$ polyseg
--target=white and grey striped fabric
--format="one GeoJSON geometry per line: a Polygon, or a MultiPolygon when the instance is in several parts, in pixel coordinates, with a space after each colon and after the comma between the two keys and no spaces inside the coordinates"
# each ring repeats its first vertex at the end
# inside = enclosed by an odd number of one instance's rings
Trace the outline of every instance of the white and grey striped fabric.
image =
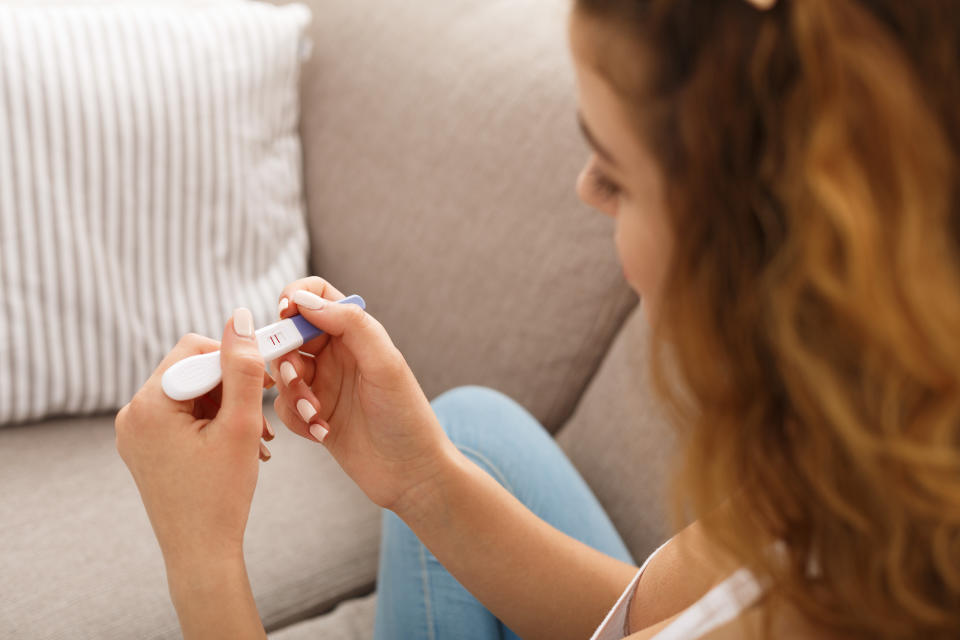
{"type": "Polygon", "coordinates": [[[113,409],[125,404],[181,335],[191,331],[217,337],[235,306],[250,306],[258,326],[275,318],[277,294],[286,283],[305,274],[308,244],[303,199],[297,84],[309,11],[302,5],[279,7],[253,2],[175,3],[159,2],[0,6],[0,424],[38,419],[48,415],[87,413],[113,409]]]}

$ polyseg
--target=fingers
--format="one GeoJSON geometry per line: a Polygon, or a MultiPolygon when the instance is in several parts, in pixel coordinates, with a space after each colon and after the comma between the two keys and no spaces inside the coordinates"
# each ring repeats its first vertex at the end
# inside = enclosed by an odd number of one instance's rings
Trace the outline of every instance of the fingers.
{"type": "Polygon", "coordinates": [[[294,352],[274,361],[279,374],[278,388],[279,393],[274,405],[283,422],[296,434],[322,443],[329,431],[329,425],[321,416],[322,405],[310,386],[313,380],[316,365],[314,359],[294,352]]]}
{"type": "Polygon", "coordinates": [[[263,426],[261,434],[261,438],[267,441],[272,441],[275,437],[275,432],[272,426],[266,418],[265,416],[263,419],[263,426]]]}
{"type": "MultiPolygon", "coordinates": [[[[176,344],[163,359],[151,375],[151,379],[155,377],[158,384],[164,372],[174,364],[189,356],[213,352],[221,349],[221,343],[214,339],[193,333],[183,335],[176,344]]],[[[268,389],[275,385],[275,381],[266,370],[263,379],[263,388],[268,389]]],[[[215,399],[219,403],[219,396],[215,399]]]]}
{"type": "MultiPolygon", "coordinates": [[[[316,276],[312,276],[294,281],[285,287],[280,296],[278,306],[279,317],[283,319],[296,314],[299,310],[297,305],[292,299],[295,292],[303,289],[328,300],[341,300],[346,296],[324,279],[316,276]]],[[[302,351],[315,355],[322,351],[329,341],[329,335],[323,334],[300,347],[302,351]]]]}
{"type": "Polygon", "coordinates": [[[347,297],[326,280],[317,276],[311,276],[294,281],[287,285],[281,293],[278,302],[278,310],[281,318],[289,317],[297,313],[296,305],[292,299],[295,291],[300,290],[305,290],[329,300],[340,300],[347,297]]]}
{"type": "Polygon", "coordinates": [[[333,337],[339,337],[355,359],[360,370],[364,376],[375,378],[401,371],[405,363],[402,356],[381,324],[357,304],[341,304],[329,301],[309,291],[301,289],[292,293],[292,301],[296,303],[300,314],[312,324],[333,337]]]}
{"type": "MultiPolygon", "coordinates": [[[[282,380],[278,387],[280,391],[274,403],[275,410],[280,418],[293,432],[302,437],[319,442],[323,442],[329,431],[329,424],[321,417],[322,404],[300,375],[290,379],[289,384],[282,380]]],[[[283,369],[288,369],[293,366],[288,362],[283,369]]]]}
{"type": "Polygon", "coordinates": [[[270,389],[275,385],[276,381],[268,365],[265,369],[263,384],[263,389],[270,389]]]}
{"type": "Polygon", "coordinates": [[[213,339],[193,333],[189,333],[182,336],[176,344],[163,359],[151,375],[150,382],[155,382],[158,386],[163,373],[175,363],[189,356],[212,352],[220,349],[220,343],[213,339]]]}
{"type": "Polygon", "coordinates": [[[177,362],[189,356],[213,352],[220,348],[220,342],[194,333],[184,335],[162,360],[137,394],[145,394],[152,398],[156,398],[170,407],[179,407],[180,411],[190,412],[194,409],[195,400],[176,401],[170,398],[162,391],[161,379],[165,371],[177,362]]]}
{"type": "Polygon", "coordinates": [[[274,400],[274,407],[278,416],[292,432],[306,439],[316,442],[324,442],[330,430],[329,424],[322,419],[310,399],[302,397],[293,401],[291,394],[281,394],[274,400]]]}
{"type": "Polygon", "coordinates": [[[240,428],[259,433],[262,429],[262,390],[265,374],[265,366],[255,341],[252,315],[248,309],[238,308],[225,328],[220,350],[221,355],[222,385],[221,408],[217,418],[222,417],[228,428],[240,428]]]}
{"type": "Polygon", "coordinates": [[[301,354],[295,351],[273,360],[272,365],[276,371],[278,376],[278,383],[284,387],[288,387],[297,379],[301,379],[308,385],[312,385],[314,380],[316,369],[316,363],[315,359],[301,354]]]}
{"type": "Polygon", "coordinates": [[[187,357],[194,355],[212,352],[220,349],[220,343],[213,339],[193,333],[189,333],[184,335],[164,358],[156,368],[156,372],[162,373],[175,363],[187,357]]]}

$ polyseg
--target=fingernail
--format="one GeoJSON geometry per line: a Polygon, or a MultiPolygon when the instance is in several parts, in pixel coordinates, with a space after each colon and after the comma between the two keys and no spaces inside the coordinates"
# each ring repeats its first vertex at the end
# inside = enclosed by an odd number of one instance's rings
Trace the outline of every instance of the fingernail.
{"type": "Polygon", "coordinates": [[[307,399],[299,399],[296,405],[299,413],[305,422],[309,423],[312,418],[316,415],[317,411],[307,399]]]}
{"type": "Polygon", "coordinates": [[[297,290],[292,297],[293,301],[299,306],[314,310],[318,310],[324,308],[327,302],[321,297],[306,290],[297,290]]]}
{"type": "Polygon", "coordinates": [[[288,298],[284,297],[280,301],[278,307],[278,315],[285,311],[289,306],[289,302],[288,298]]]}
{"type": "Polygon", "coordinates": [[[235,332],[240,336],[248,338],[253,336],[253,320],[252,315],[249,309],[241,307],[235,310],[233,316],[233,321],[235,332]]]}
{"type": "Polygon", "coordinates": [[[314,424],[310,426],[309,431],[310,433],[317,441],[322,443],[329,432],[326,428],[323,427],[318,424],[314,424]]]}
{"type": "Polygon", "coordinates": [[[272,370],[273,361],[265,363],[265,372],[270,378],[274,383],[278,380],[277,379],[272,370]]]}
{"type": "Polygon", "coordinates": [[[260,455],[265,461],[271,459],[271,453],[264,443],[261,440],[260,445],[260,455]]]}
{"type": "Polygon", "coordinates": [[[285,386],[289,386],[297,377],[297,372],[294,366],[288,361],[284,361],[280,366],[280,374],[285,386]]]}
{"type": "Polygon", "coordinates": [[[266,439],[269,441],[275,438],[275,433],[270,422],[264,419],[264,426],[267,433],[266,439]]]}

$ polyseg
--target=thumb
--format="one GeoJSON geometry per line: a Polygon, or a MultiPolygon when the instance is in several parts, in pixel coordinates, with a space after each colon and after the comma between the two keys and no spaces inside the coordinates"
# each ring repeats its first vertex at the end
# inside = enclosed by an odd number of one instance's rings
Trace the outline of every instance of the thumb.
{"type": "Polygon", "coordinates": [[[262,392],[265,366],[254,335],[253,319],[250,310],[245,308],[237,308],[225,328],[221,345],[222,390],[220,411],[217,418],[222,417],[230,429],[241,429],[247,427],[252,431],[259,433],[262,427],[262,392]]]}
{"type": "Polygon", "coordinates": [[[393,343],[383,325],[358,305],[349,303],[343,304],[323,298],[307,290],[297,290],[292,296],[292,300],[296,303],[300,314],[314,326],[332,336],[339,337],[356,360],[360,371],[367,376],[375,376],[380,373],[393,370],[398,362],[403,362],[403,357],[393,343]]]}

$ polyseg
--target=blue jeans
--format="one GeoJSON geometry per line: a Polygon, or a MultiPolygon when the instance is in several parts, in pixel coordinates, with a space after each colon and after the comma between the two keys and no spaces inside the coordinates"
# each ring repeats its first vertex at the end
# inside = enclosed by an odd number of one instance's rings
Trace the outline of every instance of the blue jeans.
{"type": "MultiPolygon", "coordinates": [[[[467,386],[453,389],[438,396],[431,404],[447,434],[460,451],[494,478],[539,517],[565,533],[609,555],[628,563],[635,563],[608,517],[589,488],[551,436],[524,408],[502,393],[485,387],[467,386]]],[[[385,509],[378,571],[375,640],[409,639],[440,640],[451,638],[467,640],[513,638],[518,637],[482,605],[454,578],[396,515],[385,509]]]]}

